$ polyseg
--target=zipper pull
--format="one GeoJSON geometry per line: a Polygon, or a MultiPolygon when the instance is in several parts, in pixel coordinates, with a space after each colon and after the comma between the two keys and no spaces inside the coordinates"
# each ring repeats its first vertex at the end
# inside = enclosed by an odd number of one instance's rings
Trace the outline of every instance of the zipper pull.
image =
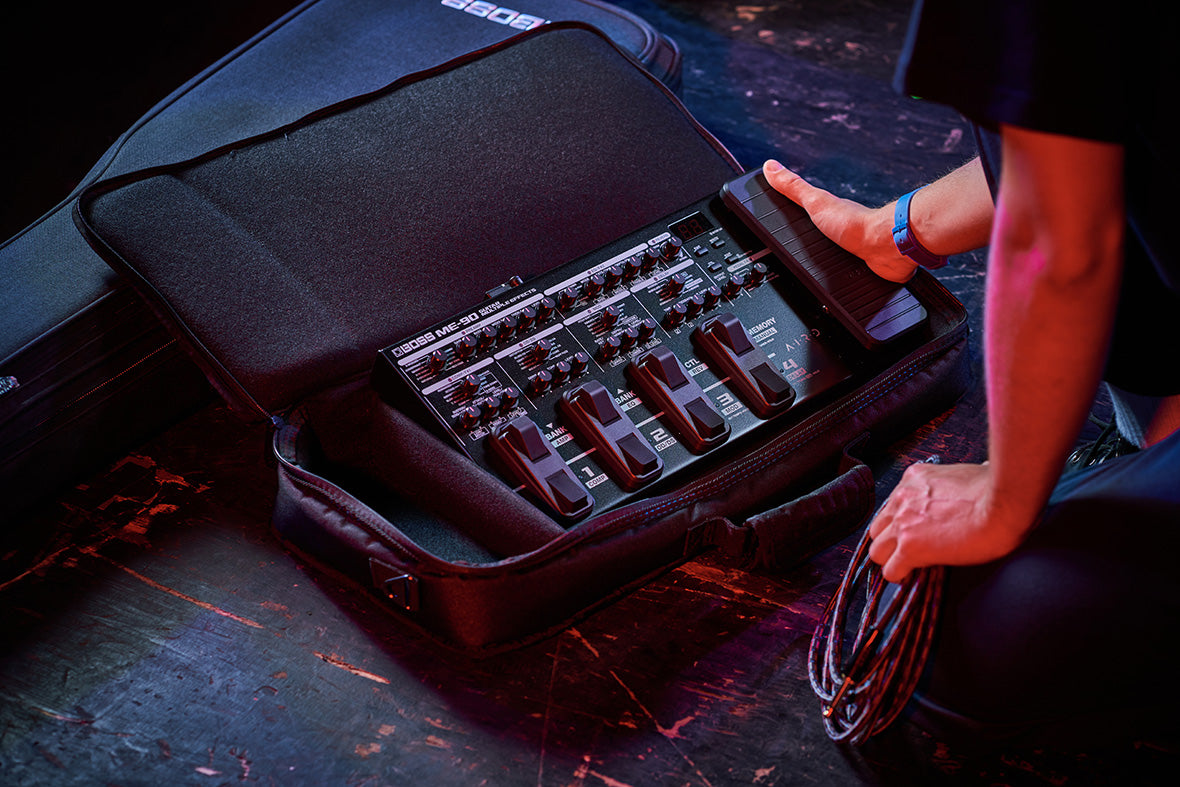
{"type": "Polygon", "coordinates": [[[277,467],[276,451],[279,451],[278,441],[278,437],[287,425],[287,423],[280,415],[268,415],[269,420],[272,428],[266,432],[263,454],[267,466],[272,468],[277,467]]]}

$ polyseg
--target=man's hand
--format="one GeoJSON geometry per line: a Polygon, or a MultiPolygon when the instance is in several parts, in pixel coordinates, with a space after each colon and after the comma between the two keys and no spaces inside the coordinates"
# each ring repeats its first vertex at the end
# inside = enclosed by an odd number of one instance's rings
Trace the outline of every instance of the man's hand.
{"type": "Polygon", "coordinates": [[[820,231],[839,246],[865,261],[876,274],[891,281],[906,282],[911,278],[918,267],[916,263],[898,252],[892,238],[892,209],[872,209],[854,201],[838,197],[805,181],[802,177],[772,160],[763,165],[763,174],[773,188],[804,208],[820,231]]]}
{"type": "Polygon", "coordinates": [[[910,466],[870,526],[871,545],[868,556],[882,567],[882,575],[887,581],[900,582],[914,569],[935,565],[975,565],[999,558],[1016,549],[1034,522],[1037,512],[1009,510],[1004,501],[994,498],[992,468],[987,464],[965,464],[943,465],[920,463],[910,466]]]}
{"type": "MultiPolygon", "coordinates": [[[[904,282],[912,277],[918,266],[898,251],[892,236],[896,200],[880,208],[870,208],[851,200],[841,198],[813,185],[772,159],[764,164],[763,173],[772,187],[804,208],[818,228],[835,243],[866,262],[876,274],[891,281],[904,282]]],[[[994,212],[991,195],[980,160],[975,158],[923,188],[914,197],[909,206],[910,228],[916,239],[931,253],[950,256],[987,246],[994,212]]]]}

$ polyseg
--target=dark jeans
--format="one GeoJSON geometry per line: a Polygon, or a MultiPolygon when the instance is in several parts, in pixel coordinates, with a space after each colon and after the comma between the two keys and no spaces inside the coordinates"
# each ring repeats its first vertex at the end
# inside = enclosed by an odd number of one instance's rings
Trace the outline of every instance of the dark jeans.
{"type": "Polygon", "coordinates": [[[1178,697],[1176,634],[1180,634],[1180,436],[1178,432],[1155,446],[1072,474],[1060,480],[1042,520],[1019,549],[999,562],[948,570],[936,647],[912,708],[911,719],[938,735],[990,739],[1050,730],[1102,736],[1143,733],[1130,724],[1145,721],[1150,733],[1176,739],[1176,721],[1167,729],[1158,728],[1159,713],[1172,720],[1178,697]]]}

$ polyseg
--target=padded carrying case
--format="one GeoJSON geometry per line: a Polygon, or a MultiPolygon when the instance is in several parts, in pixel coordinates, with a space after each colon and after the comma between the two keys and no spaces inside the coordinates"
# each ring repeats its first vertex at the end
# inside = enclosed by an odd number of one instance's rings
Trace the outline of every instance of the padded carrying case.
{"type": "Polygon", "coordinates": [[[228,143],[277,128],[333,103],[383,86],[403,75],[422,70],[505,39],[550,20],[580,20],[594,25],[669,86],[680,83],[680,53],[675,44],[632,13],[598,0],[526,0],[508,5],[472,0],[307,0],[159,102],[116,141],[61,204],[0,247],[0,484],[0,521],[10,521],[211,398],[203,375],[154,316],[91,250],[74,227],[70,213],[81,190],[98,179],[190,158],[228,143]]]}
{"type": "Polygon", "coordinates": [[[679,562],[713,548],[749,568],[783,568],[803,560],[861,525],[873,507],[873,475],[862,459],[949,407],[965,387],[966,324],[962,306],[928,274],[910,284],[930,314],[919,333],[857,384],[723,452],[674,485],[571,524],[559,521],[377,393],[371,378],[379,350],[471,306],[510,278],[537,276],[709,197],[742,171],[737,162],[638,61],[592,27],[571,23],[545,26],[315,113],[300,121],[178,164],[112,178],[85,191],[75,220],[95,249],[142,292],[236,409],[273,421],[279,484],[273,525],[288,546],[373,593],[412,626],[468,653],[495,652],[542,636],[679,562]]]}

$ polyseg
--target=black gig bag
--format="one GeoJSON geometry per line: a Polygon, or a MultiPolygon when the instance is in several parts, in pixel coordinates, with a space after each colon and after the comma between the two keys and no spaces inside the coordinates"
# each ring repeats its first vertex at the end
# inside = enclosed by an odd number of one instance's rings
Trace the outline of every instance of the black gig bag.
{"type": "Polygon", "coordinates": [[[201,373],[166,330],[78,234],[70,217],[80,191],[94,182],[144,168],[186,160],[220,146],[291,123],[313,111],[556,20],[573,20],[593,24],[670,88],[679,85],[681,60],[677,45],[636,15],[602,0],[535,0],[507,5],[475,0],[303,0],[286,14],[168,95],[123,133],[63,202],[18,234],[0,244],[0,472],[0,521],[11,522],[211,398],[201,373]]]}
{"type": "Polygon", "coordinates": [[[741,168],[663,84],[597,30],[576,22],[545,26],[315,113],[276,131],[234,143],[185,163],[142,171],[95,185],[80,200],[75,220],[95,249],[136,286],[189,348],[216,388],[240,411],[272,420],[279,477],[274,526],[286,545],[374,593],[414,627],[467,652],[491,652],[533,641],[685,559],[714,548],[749,568],[783,568],[804,559],[862,525],[873,506],[873,475],[859,457],[887,445],[949,407],[966,386],[966,324],[962,306],[930,276],[922,274],[909,285],[929,313],[924,325],[877,366],[821,399],[708,457],[664,485],[574,523],[555,517],[452,444],[410,407],[392,406],[373,386],[374,362],[384,348],[478,304],[484,293],[504,292],[504,282],[527,282],[716,194],[741,168]]]}

